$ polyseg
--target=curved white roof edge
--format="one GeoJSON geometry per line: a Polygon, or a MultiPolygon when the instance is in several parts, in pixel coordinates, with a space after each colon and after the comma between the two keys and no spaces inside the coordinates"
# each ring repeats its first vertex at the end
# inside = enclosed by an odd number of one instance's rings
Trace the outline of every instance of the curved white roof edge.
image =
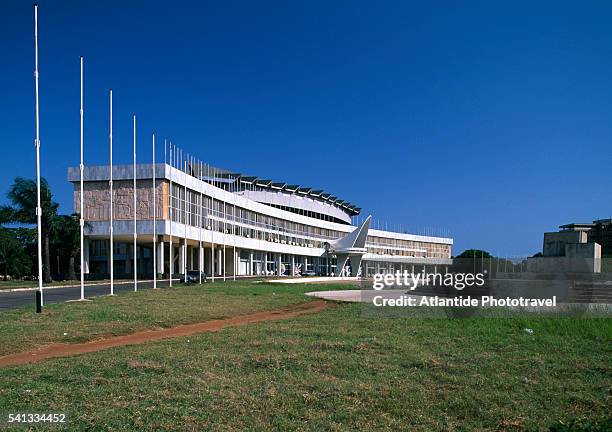
{"type": "Polygon", "coordinates": [[[281,190],[276,191],[274,190],[252,191],[246,190],[244,191],[235,192],[236,195],[242,196],[261,203],[272,205],[277,205],[309,211],[326,215],[343,221],[349,224],[351,223],[351,217],[342,209],[329,203],[313,198],[309,195],[297,194],[288,194],[281,190]]]}

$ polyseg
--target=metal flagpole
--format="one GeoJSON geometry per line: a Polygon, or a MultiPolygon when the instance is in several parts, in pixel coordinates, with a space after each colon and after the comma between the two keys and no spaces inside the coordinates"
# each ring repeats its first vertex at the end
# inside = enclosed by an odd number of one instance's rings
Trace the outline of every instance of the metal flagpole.
{"type": "Polygon", "coordinates": [[[172,234],[173,214],[173,165],[173,147],[171,141],[169,144],[170,155],[169,153],[170,161],[170,182],[169,203],[170,207],[169,212],[170,216],[169,229],[170,240],[169,241],[169,286],[172,287],[173,260],[173,238],[172,234]]]}
{"type": "Polygon", "coordinates": [[[184,160],[183,163],[185,173],[184,184],[184,221],[183,219],[184,225],[184,233],[183,256],[183,262],[182,269],[184,273],[184,283],[187,283],[187,219],[188,215],[187,206],[187,160],[184,160]]]}
{"type": "Polygon", "coordinates": [[[80,268],[81,300],[85,300],[84,293],[84,195],[83,197],[84,189],[84,182],[83,178],[84,172],[84,161],[83,152],[84,140],[83,136],[84,132],[84,125],[83,90],[83,58],[81,55],[80,60],[80,163],[79,167],[80,173],[80,249],[80,260],[81,258],[80,268]]]}
{"type": "MultiPolygon", "coordinates": [[[[227,215],[226,213],[227,209],[226,204],[226,200],[224,194],[223,197],[223,233],[222,237],[223,241],[223,251],[222,255],[223,259],[223,265],[222,270],[223,268],[222,276],[224,282],[226,279],[226,254],[227,232],[227,215]]],[[[226,190],[223,188],[224,192],[226,190]]]]}
{"type": "MultiPolygon", "coordinates": [[[[203,200],[202,189],[200,189],[199,214],[199,242],[198,259],[199,281],[200,285],[202,282],[202,275],[204,260],[202,243],[203,217],[203,200]]],[[[199,176],[201,182],[202,174],[202,164],[200,161],[199,166],[199,176]]],[[[200,184],[200,188],[203,186],[200,184]]]]}
{"type": "Polygon", "coordinates": [[[236,221],[236,197],[235,180],[233,180],[231,188],[232,186],[233,195],[232,199],[233,203],[233,215],[232,213],[233,221],[232,227],[233,245],[233,279],[235,282],[236,278],[237,269],[239,266],[239,258],[237,261],[236,250],[236,228],[237,230],[236,221]]]}
{"type": "MultiPolygon", "coordinates": [[[[211,209],[210,213],[211,219],[211,276],[213,284],[215,280],[214,258],[215,250],[214,236],[215,226],[215,218],[214,209],[215,205],[214,200],[214,184],[212,183],[211,168],[208,164],[208,178],[209,184],[213,185],[213,189],[211,189],[211,209]]],[[[214,170],[212,170],[212,175],[214,175],[214,170]]]]}
{"type": "Polygon", "coordinates": [[[152,170],[153,172],[152,177],[153,199],[153,289],[157,289],[157,266],[156,262],[157,258],[156,249],[156,179],[155,152],[155,135],[153,132],[152,137],[152,170]]]}
{"type": "Polygon", "coordinates": [[[110,104],[110,131],[109,135],[110,151],[109,177],[110,199],[110,249],[109,253],[110,267],[110,295],[114,295],[114,259],[113,252],[114,254],[113,233],[113,215],[114,211],[113,204],[113,174],[112,170],[113,158],[113,137],[112,132],[113,126],[112,109],[113,105],[112,92],[112,88],[109,92],[110,104]]]}
{"type": "Polygon", "coordinates": [[[137,224],[137,206],[136,173],[136,116],[134,113],[133,118],[133,193],[134,215],[134,227],[133,250],[133,256],[134,264],[133,262],[134,282],[134,291],[137,291],[137,224]]]}
{"type": "Polygon", "coordinates": [[[43,304],[43,278],[42,255],[42,218],[41,197],[40,174],[40,147],[39,124],[39,82],[38,59],[38,6],[36,3],[34,6],[35,32],[35,70],[34,74],[35,80],[35,129],[36,165],[37,187],[37,205],[36,209],[37,223],[37,232],[38,270],[39,299],[37,299],[37,313],[41,313],[43,304]]]}

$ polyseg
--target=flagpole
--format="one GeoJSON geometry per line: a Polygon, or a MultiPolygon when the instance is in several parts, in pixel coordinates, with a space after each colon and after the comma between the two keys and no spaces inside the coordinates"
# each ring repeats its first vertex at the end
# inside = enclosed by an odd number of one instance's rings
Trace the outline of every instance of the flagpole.
{"type": "Polygon", "coordinates": [[[133,249],[134,265],[133,263],[134,279],[134,291],[137,291],[137,210],[136,169],[136,116],[134,113],[133,118],[133,193],[134,215],[134,230],[133,249]]]}
{"type": "MultiPolygon", "coordinates": [[[[203,200],[202,189],[200,189],[199,212],[199,242],[198,259],[199,281],[200,285],[202,282],[202,274],[204,262],[204,257],[202,244],[203,216],[203,200]]],[[[199,162],[199,177],[201,183],[202,181],[202,175],[203,171],[202,162],[199,162]]],[[[202,184],[199,184],[200,188],[202,187],[202,184]]]]}
{"type": "Polygon", "coordinates": [[[156,255],[156,192],[155,153],[155,135],[153,132],[152,137],[152,160],[153,174],[152,178],[153,196],[153,279],[153,289],[157,289],[157,278],[156,255]]]}
{"type": "Polygon", "coordinates": [[[170,173],[170,180],[169,203],[169,214],[170,218],[169,225],[169,232],[170,236],[169,245],[169,286],[172,287],[173,260],[173,238],[172,234],[173,212],[173,181],[172,183],[173,175],[173,149],[172,142],[169,142],[169,151],[170,173]]]}
{"type": "Polygon", "coordinates": [[[184,283],[187,283],[187,216],[188,218],[187,203],[187,162],[186,158],[183,162],[185,178],[184,179],[185,184],[184,185],[184,234],[183,257],[182,269],[184,273],[184,283]]]}
{"type": "Polygon", "coordinates": [[[84,119],[83,96],[83,58],[81,55],[80,60],[80,163],[79,167],[80,173],[80,249],[80,257],[81,261],[80,268],[81,300],[85,300],[84,293],[84,195],[84,146],[84,119]]]}
{"type": "Polygon", "coordinates": [[[236,281],[236,275],[239,269],[240,265],[240,258],[236,259],[237,258],[236,251],[236,233],[237,227],[236,204],[236,200],[237,196],[236,195],[237,189],[235,179],[232,184],[233,192],[233,222],[234,220],[232,231],[233,236],[234,258],[234,269],[233,280],[236,281]]]}
{"type": "Polygon", "coordinates": [[[215,265],[214,267],[215,256],[214,258],[215,252],[214,234],[215,230],[215,218],[214,189],[214,184],[211,175],[211,171],[212,171],[212,176],[214,176],[214,170],[211,170],[211,168],[208,164],[208,178],[209,182],[213,187],[211,190],[211,209],[210,213],[211,217],[211,277],[213,284],[215,280],[215,265]]]}
{"type": "MultiPolygon", "coordinates": [[[[223,249],[222,253],[223,259],[223,269],[222,275],[224,283],[226,280],[226,254],[227,232],[227,215],[226,198],[222,193],[223,201],[223,237],[222,235],[223,243],[223,249]]],[[[226,190],[223,188],[224,192],[226,190]]],[[[222,187],[221,183],[220,185],[222,187]]]]}
{"type": "Polygon", "coordinates": [[[110,153],[109,178],[110,198],[110,248],[109,252],[110,268],[110,295],[114,295],[114,260],[113,251],[114,247],[113,240],[113,214],[114,210],[113,205],[113,174],[112,170],[113,160],[113,136],[112,132],[113,128],[113,118],[112,111],[113,107],[112,88],[109,92],[110,112],[110,131],[109,135],[110,153]]]}
{"type": "Polygon", "coordinates": [[[37,205],[36,209],[37,223],[37,235],[38,269],[39,301],[37,301],[37,313],[41,313],[43,304],[43,278],[42,255],[42,219],[41,196],[40,173],[40,146],[39,123],[39,82],[38,59],[38,6],[36,3],[34,6],[35,30],[35,70],[34,74],[35,80],[35,134],[36,160],[37,192],[37,205]]]}

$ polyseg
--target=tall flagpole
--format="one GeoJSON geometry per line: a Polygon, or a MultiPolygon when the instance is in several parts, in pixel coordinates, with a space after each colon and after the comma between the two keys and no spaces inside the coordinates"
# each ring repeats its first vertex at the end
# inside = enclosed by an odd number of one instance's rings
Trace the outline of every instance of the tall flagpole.
{"type": "MultiPolygon", "coordinates": [[[[203,216],[203,203],[202,184],[200,184],[199,215],[199,242],[198,259],[199,281],[200,285],[202,282],[202,274],[204,262],[204,257],[202,244],[203,216]]],[[[203,168],[202,166],[202,162],[199,162],[199,178],[202,183],[202,172],[203,168]]]]}
{"type": "Polygon", "coordinates": [[[153,289],[157,289],[157,266],[156,262],[157,258],[156,249],[156,176],[155,169],[156,171],[155,160],[155,135],[153,132],[152,137],[152,161],[153,173],[152,177],[153,199],[153,289]]]}
{"type": "Polygon", "coordinates": [[[172,287],[173,260],[173,238],[172,234],[173,214],[173,181],[172,183],[173,175],[173,150],[172,141],[169,144],[170,155],[169,153],[170,171],[170,180],[169,203],[169,214],[170,218],[169,225],[169,232],[170,236],[169,245],[169,286],[172,287]]]}
{"type": "Polygon", "coordinates": [[[214,169],[212,171],[210,166],[208,164],[208,176],[209,182],[213,187],[211,190],[211,209],[210,213],[211,231],[211,277],[213,284],[215,280],[215,268],[214,264],[215,258],[215,245],[214,241],[215,223],[215,213],[214,190],[214,184],[213,180],[214,173],[214,169]],[[211,176],[211,171],[213,172],[211,176]]]}
{"type": "Polygon", "coordinates": [[[80,261],[81,259],[80,268],[81,300],[85,300],[84,293],[84,195],[84,182],[83,178],[84,174],[84,121],[83,94],[83,58],[81,55],[80,60],[80,163],[79,167],[80,171],[80,247],[80,261]]]}
{"type": "Polygon", "coordinates": [[[35,80],[35,129],[36,165],[37,187],[37,205],[36,209],[37,221],[37,232],[38,270],[38,280],[40,301],[37,304],[37,313],[42,312],[43,300],[43,278],[42,255],[42,219],[41,196],[40,173],[40,146],[39,123],[39,82],[38,59],[38,6],[36,3],[34,6],[35,30],[35,70],[34,74],[35,80]]]}
{"type": "Polygon", "coordinates": [[[240,260],[235,258],[237,258],[236,253],[236,230],[237,226],[236,219],[237,221],[236,214],[236,197],[235,180],[231,186],[233,191],[233,195],[232,199],[233,203],[233,215],[232,213],[233,221],[232,229],[233,243],[233,280],[236,281],[236,274],[238,270],[240,264],[240,260]]]}
{"type": "Polygon", "coordinates": [[[223,248],[222,252],[223,260],[223,271],[222,273],[223,281],[226,281],[226,254],[227,232],[227,213],[226,200],[224,196],[223,203],[223,237],[222,235],[223,243],[223,248]]]}
{"type": "Polygon", "coordinates": [[[134,277],[134,291],[137,291],[137,268],[138,270],[137,261],[137,201],[136,178],[136,116],[134,113],[133,118],[133,197],[134,213],[133,256],[134,261],[133,265],[134,277]]]}
{"type": "Polygon", "coordinates": [[[113,107],[112,88],[109,92],[110,112],[109,135],[110,153],[109,176],[110,202],[110,247],[109,251],[110,271],[110,295],[114,295],[114,259],[113,252],[114,254],[113,231],[113,215],[114,211],[113,204],[113,136],[112,132],[113,128],[113,116],[112,111],[113,107]]]}
{"type": "Polygon", "coordinates": [[[187,205],[187,160],[186,158],[183,163],[185,173],[184,198],[184,237],[183,254],[183,258],[182,269],[184,273],[184,283],[187,283],[187,218],[188,216],[187,205]]]}

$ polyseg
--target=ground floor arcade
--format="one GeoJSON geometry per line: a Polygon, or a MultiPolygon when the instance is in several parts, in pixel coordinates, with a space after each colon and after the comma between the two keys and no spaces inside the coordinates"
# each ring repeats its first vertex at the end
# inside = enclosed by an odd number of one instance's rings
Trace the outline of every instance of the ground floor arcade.
{"type": "MultiPolygon", "coordinates": [[[[182,239],[176,238],[172,241],[160,237],[156,244],[156,260],[157,274],[166,277],[171,273],[175,275],[184,274],[184,271],[202,271],[210,277],[257,276],[298,276],[306,274],[315,275],[333,275],[336,267],[336,257],[321,257],[271,252],[240,248],[230,245],[208,243],[186,242],[182,239]]],[[[87,239],[84,250],[85,254],[86,272],[90,278],[106,278],[110,272],[110,241],[106,239],[87,239]]],[[[119,278],[126,275],[133,275],[134,263],[134,243],[118,239],[113,244],[114,275],[119,278]]],[[[139,277],[153,276],[153,246],[152,242],[137,242],[136,265],[139,277]]]]}

